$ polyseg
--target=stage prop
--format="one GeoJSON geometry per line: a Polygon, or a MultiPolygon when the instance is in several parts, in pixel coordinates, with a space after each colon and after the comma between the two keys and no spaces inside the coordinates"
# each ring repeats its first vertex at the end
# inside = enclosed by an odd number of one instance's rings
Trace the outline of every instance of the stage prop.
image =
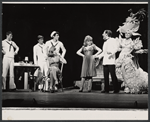
{"type": "MultiPolygon", "coordinates": [[[[93,77],[93,81],[92,84],[94,84],[94,83],[99,85],[99,87],[100,85],[99,90],[103,90],[104,88],[104,78],[103,69],[102,60],[96,59],[96,68],[97,76],[95,77],[93,77]]],[[[81,80],[77,81],[75,81],[75,87],[79,87],[80,89],[81,84],[81,80]]],[[[121,78],[123,77],[117,76],[118,78],[119,84],[121,84],[123,79],[121,78]]],[[[85,81],[84,88],[85,91],[87,91],[86,87],[87,88],[86,86],[88,85],[88,81],[89,80],[85,81]]],[[[110,88],[111,90],[112,85],[111,80],[112,82],[111,78],[110,74],[109,74],[110,88]]]]}
{"type": "Polygon", "coordinates": [[[39,66],[28,63],[14,63],[15,70],[18,70],[18,68],[21,68],[21,70],[24,74],[24,90],[28,90],[29,88],[28,84],[29,84],[28,82],[29,78],[28,80],[29,76],[30,74],[31,76],[31,72],[35,72],[36,69],[40,67],[39,66]]]}

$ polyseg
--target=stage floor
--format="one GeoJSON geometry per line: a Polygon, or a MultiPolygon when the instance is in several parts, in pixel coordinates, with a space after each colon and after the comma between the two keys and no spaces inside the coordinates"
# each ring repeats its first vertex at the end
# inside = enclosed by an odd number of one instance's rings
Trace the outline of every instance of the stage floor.
{"type": "Polygon", "coordinates": [[[100,93],[100,90],[92,90],[92,92],[83,92],[81,93],[77,91],[80,89],[71,88],[67,88],[69,89],[64,89],[64,91],[62,93],[61,91],[53,93],[43,92],[31,92],[23,91],[19,90],[15,92],[2,92],[2,107],[33,107],[33,108],[37,107],[52,108],[81,108],[85,109],[85,108],[89,109],[94,108],[120,108],[143,109],[147,109],[148,107],[148,94],[124,94],[123,91],[120,91],[120,93],[116,94],[110,92],[109,94],[104,93],[100,93]]]}

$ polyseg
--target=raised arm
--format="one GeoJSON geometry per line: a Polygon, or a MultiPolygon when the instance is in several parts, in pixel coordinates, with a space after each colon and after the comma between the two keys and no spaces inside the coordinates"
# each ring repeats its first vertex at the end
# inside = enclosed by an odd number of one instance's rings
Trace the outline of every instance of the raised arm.
{"type": "Polygon", "coordinates": [[[84,57],[84,54],[81,53],[83,48],[82,46],[76,53],[78,55],[84,57]]]}

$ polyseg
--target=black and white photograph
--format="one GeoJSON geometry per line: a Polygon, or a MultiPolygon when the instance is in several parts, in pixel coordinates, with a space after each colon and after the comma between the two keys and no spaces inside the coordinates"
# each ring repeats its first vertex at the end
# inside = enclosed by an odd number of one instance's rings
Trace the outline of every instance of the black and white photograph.
{"type": "Polygon", "coordinates": [[[2,8],[1,12],[2,22],[1,30],[2,40],[1,44],[2,52],[1,68],[2,100],[2,120],[148,120],[148,89],[149,91],[148,79],[148,2],[23,2],[2,2],[2,8]]]}

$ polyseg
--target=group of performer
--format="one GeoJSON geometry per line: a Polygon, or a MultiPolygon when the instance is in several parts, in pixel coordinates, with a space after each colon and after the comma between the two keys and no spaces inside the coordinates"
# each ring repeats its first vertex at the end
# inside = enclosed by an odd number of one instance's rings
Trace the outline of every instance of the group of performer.
{"type": "MultiPolygon", "coordinates": [[[[44,38],[42,35],[38,35],[38,42],[33,48],[33,56],[34,64],[40,67],[34,72],[35,80],[34,90],[36,90],[36,86],[39,85],[40,87],[40,83],[45,76],[45,78],[46,80],[42,86],[44,91],[48,91],[50,88],[51,92],[54,92],[55,88],[55,86],[60,82],[62,75],[61,77],[61,72],[59,68],[59,65],[61,61],[64,65],[65,64],[67,63],[64,57],[66,53],[66,50],[62,42],[60,41],[59,40],[59,34],[57,31],[53,31],[50,36],[53,38],[45,43],[47,44],[44,44],[44,38]],[[62,52],[60,55],[60,50],[62,50],[62,52]],[[50,81],[50,85],[49,83],[50,81]]],[[[9,87],[11,91],[16,90],[16,86],[14,82],[14,56],[18,53],[19,49],[19,48],[12,39],[12,31],[11,33],[10,31],[6,33],[6,39],[2,41],[2,53],[4,54],[3,58],[3,62],[2,83],[2,89],[5,90],[6,90],[6,79],[9,67],[10,69],[10,76],[9,87]]]]}
{"type": "MultiPolygon", "coordinates": [[[[44,79],[46,80],[42,86],[44,90],[44,91],[48,91],[50,88],[52,93],[55,89],[55,84],[56,86],[59,82],[59,78],[61,77],[61,74],[59,67],[60,62],[63,62],[61,63],[65,64],[67,63],[65,59],[64,60],[65,53],[66,55],[66,50],[62,42],[60,41],[59,40],[59,32],[55,31],[53,31],[50,36],[54,38],[48,41],[44,44],[44,37],[40,35],[38,37],[38,44],[36,44],[33,48],[34,64],[40,66],[40,71],[44,77],[49,78],[51,79],[44,79]],[[62,50],[62,52],[60,55],[60,50],[62,50]],[[58,75],[59,73],[60,75],[58,75]]],[[[38,79],[39,70],[38,68],[38,72],[33,75],[36,76],[38,79]]],[[[35,85],[34,85],[35,87],[37,86],[35,85]]]]}
{"type": "MultiPolygon", "coordinates": [[[[83,45],[77,52],[78,55],[83,57],[82,67],[81,72],[81,86],[79,92],[83,92],[83,88],[84,86],[85,80],[88,80],[88,92],[91,92],[92,86],[92,79],[97,75],[96,71],[95,58],[100,60],[103,58],[104,85],[104,90],[100,91],[103,93],[109,93],[109,73],[110,73],[114,89],[114,93],[119,93],[120,90],[118,86],[118,79],[121,79],[124,83],[121,85],[125,87],[124,92],[127,93],[148,93],[148,73],[142,70],[139,65],[137,57],[137,54],[147,53],[147,50],[143,49],[142,41],[140,39],[141,34],[137,33],[145,11],[142,9],[135,13],[131,12],[129,17],[127,18],[125,23],[117,30],[119,33],[119,37],[113,38],[111,30],[104,30],[102,35],[104,41],[103,48],[101,49],[93,43],[93,38],[89,35],[86,36],[84,40],[83,45]],[[116,52],[120,52],[119,56],[116,60],[116,52]],[[94,54],[94,50],[97,50],[96,54],[94,54]]],[[[52,39],[48,41],[44,44],[44,38],[42,35],[38,35],[38,42],[33,48],[33,54],[34,64],[40,67],[34,75],[38,78],[40,72],[44,78],[45,76],[45,81],[43,86],[42,86],[45,91],[49,90],[53,93],[56,89],[56,85],[60,82],[61,78],[61,72],[59,67],[60,61],[64,64],[67,63],[65,59],[66,50],[63,44],[59,39],[59,34],[57,31],[53,31],[51,34],[52,39]],[[60,54],[60,50],[63,52],[60,54]]],[[[9,67],[10,69],[10,89],[16,89],[14,81],[14,56],[19,52],[19,47],[12,40],[12,33],[7,31],[6,35],[6,39],[2,41],[2,52],[4,55],[3,61],[2,84],[2,89],[6,89],[6,78],[9,67]]]]}

